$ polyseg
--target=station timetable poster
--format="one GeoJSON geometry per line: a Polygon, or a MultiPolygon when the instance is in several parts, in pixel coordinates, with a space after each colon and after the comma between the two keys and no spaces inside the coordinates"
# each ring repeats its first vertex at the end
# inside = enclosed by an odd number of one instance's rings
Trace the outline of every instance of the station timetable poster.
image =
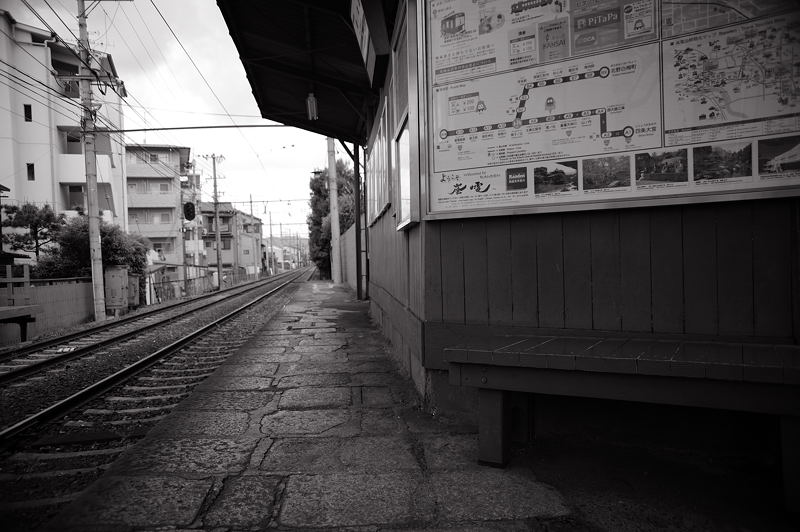
{"type": "Polygon", "coordinates": [[[666,197],[681,201],[684,196],[767,190],[776,194],[797,195],[800,190],[800,10],[795,2],[780,0],[730,0],[711,2],[672,2],[657,0],[432,0],[427,3],[427,78],[430,176],[428,196],[430,214],[498,208],[561,205],[666,197]]]}

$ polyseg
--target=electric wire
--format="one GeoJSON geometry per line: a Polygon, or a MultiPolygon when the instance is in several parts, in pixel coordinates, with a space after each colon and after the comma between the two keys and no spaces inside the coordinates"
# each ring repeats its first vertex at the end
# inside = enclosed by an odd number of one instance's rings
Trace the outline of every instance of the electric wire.
{"type": "MultiPolygon", "coordinates": [[[[200,76],[230,120],[235,124],[235,122],[225,106],[197,65],[180,40],[175,32],[169,24],[160,10],[153,0],[149,0],[174,37],[200,76]]],[[[244,134],[239,130],[241,135],[254,154],[265,175],[268,173],[255,149],[244,134]]]]}

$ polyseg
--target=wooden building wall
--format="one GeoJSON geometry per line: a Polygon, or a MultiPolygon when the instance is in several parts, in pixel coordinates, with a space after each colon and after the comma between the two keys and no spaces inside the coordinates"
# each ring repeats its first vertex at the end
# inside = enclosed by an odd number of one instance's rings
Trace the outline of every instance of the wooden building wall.
{"type": "Polygon", "coordinates": [[[426,222],[425,267],[425,366],[442,370],[441,348],[463,342],[465,337],[519,331],[518,329],[570,329],[581,335],[599,331],[641,335],[739,341],[797,343],[800,338],[800,199],[778,199],[609,210],[426,222]]]}

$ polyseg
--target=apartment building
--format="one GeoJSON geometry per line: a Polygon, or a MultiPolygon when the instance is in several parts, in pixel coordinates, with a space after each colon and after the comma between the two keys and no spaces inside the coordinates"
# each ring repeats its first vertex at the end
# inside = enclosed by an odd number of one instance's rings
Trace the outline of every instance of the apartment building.
{"type": "Polygon", "coordinates": [[[214,204],[210,202],[202,202],[200,210],[202,216],[204,228],[204,242],[207,253],[207,262],[209,267],[215,268],[217,264],[216,245],[216,231],[219,229],[221,240],[220,259],[224,273],[259,275],[262,270],[262,223],[261,219],[234,208],[230,202],[219,202],[219,228],[214,225],[214,204]]]}
{"type": "Polygon", "coordinates": [[[138,145],[128,144],[126,150],[128,213],[129,231],[147,237],[152,245],[154,263],[164,266],[164,273],[173,280],[184,279],[184,252],[182,210],[184,189],[181,182],[186,182],[188,191],[188,175],[190,148],[170,145],[138,145]]]}
{"type": "MultiPolygon", "coordinates": [[[[78,50],[53,39],[50,32],[17,21],[9,11],[0,9],[0,183],[11,190],[4,194],[3,203],[7,205],[35,204],[41,206],[48,204],[58,213],[73,216],[86,209],[85,161],[81,133],[81,109],[77,79],[79,60],[78,50]]],[[[97,106],[96,135],[98,198],[103,219],[127,229],[124,145],[119,134],[103,133],[109,129],[121,129],[123,125],[122,98],[125,93],[110,55],[93,51],[91,62],[97,81],[92,85],[93,101],[97,106]]]]}

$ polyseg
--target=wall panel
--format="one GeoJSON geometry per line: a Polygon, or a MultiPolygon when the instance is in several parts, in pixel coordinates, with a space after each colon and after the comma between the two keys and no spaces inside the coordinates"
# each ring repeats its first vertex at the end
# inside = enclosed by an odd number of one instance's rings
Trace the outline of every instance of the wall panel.
{"type": "Polygon", "coordinates": [[[683,214],[684,220],[683,228],[684,240],[684,291],[685,313],[685,332],[689,333],[715,335],[718,330],[718,314],[717,285],[718,271],[716,239],[716,210],[713,206],[705,209],[686,209],[683,214]]]}
{"type": "Polygon", "coordinates": [[[759,336],[772,336],[787,337],[792,335],[792,312],[799,312],[792,304],[792,282],[798,279],[792,279],[792,240],[797,238],[797,227],[792,225],[792,212],[788,207],[788,202],[775,202],[774,205],[755,205],[753,211],[753,238],[754,250],[753,277],[756,283],[754,293],[755,302],[754,317],[755,334],[759,336]]]}
{"type": "Polygon", "coordinates": [[[602,330],[621,330],[622,321],[621,316],[621,287],[619,218],[617,212],[609,211],[592,216],[590,225],[591,241],[592,295],[592,311],[594,328],[602,330]]]}
{"type": "Polygon", "coordinates": [[[483,219],[470,219],[463,222],[463,231],[462,235],[464,259],[464,289],[465,323],[488,324],[489,318],[488,290],[489,284],[487,261],[487,245],[486,224],[483,219]]]}
{"type": "Polygon", "coordinates": [[[442,287],[442,317],[445,322],[465,323],[464,287],[464,271],[463,222],[459,222],[442,224],[441,241],[442,287]]]}
{"type": "Polygon", "coordinates": [[[486,220],[486,250],[488,285],[488,318],[491,323],[508,324],[512,322],[512,261],[508,259],[511,248],[510,222],[508,218],[491,218],[486,220]]]}
{"type": "Polygon", "coordinates": [[[580,215],[566,215],[563,223],[564,283],[564,313],[565,317],[564,326],[568,328],[592,329],[592,270],[591,263],[588,259],[591,255],[591,242],[590,221],[588,217],[580,215]]]}
{"type": "Polygon", "coordinates": [[[501,253],[507,256],[510,255],[512,296],[511,301],[512,322],[521,325],[538,326],[538,312],[537,231],[534,217],[512,217],[510,221],[510,251],[501,253]]]}
{"type": "Polygon", "coordinates": [[[543,327],[564,328],[564,279],[563,246],[562,240],[563,234],[562,217],[558,215],[542,216],[537,219],[537,258],[539,317],[539,325],[543,327]]]}
{"type": "Polygon", "coordinates": [[[753,239],[752,234],[752,207],[749,203],[720,205],[717,211],[717,245],[718,281],[719,335],[737,335],[752,336],[754,331],[753,239]]]}
{"type": "Polygon", "coordinates": [[[644,209],[631,209],[620,212],[619,218],[620,240],[620,295],[622,324],[622,330],[642,332],[648,332],[652,330],[652,293],[650,251],[650,218],[649,211],[644,209]]]}
{"type": "Polygon", "coordinates": [[[684,311],[683,228],[682,211],[678,208],[662,208],[651,210],[650,241],[652,301],[651,308],[654,332],[669,333],[682,333],[684,329],[684,311]]]}

